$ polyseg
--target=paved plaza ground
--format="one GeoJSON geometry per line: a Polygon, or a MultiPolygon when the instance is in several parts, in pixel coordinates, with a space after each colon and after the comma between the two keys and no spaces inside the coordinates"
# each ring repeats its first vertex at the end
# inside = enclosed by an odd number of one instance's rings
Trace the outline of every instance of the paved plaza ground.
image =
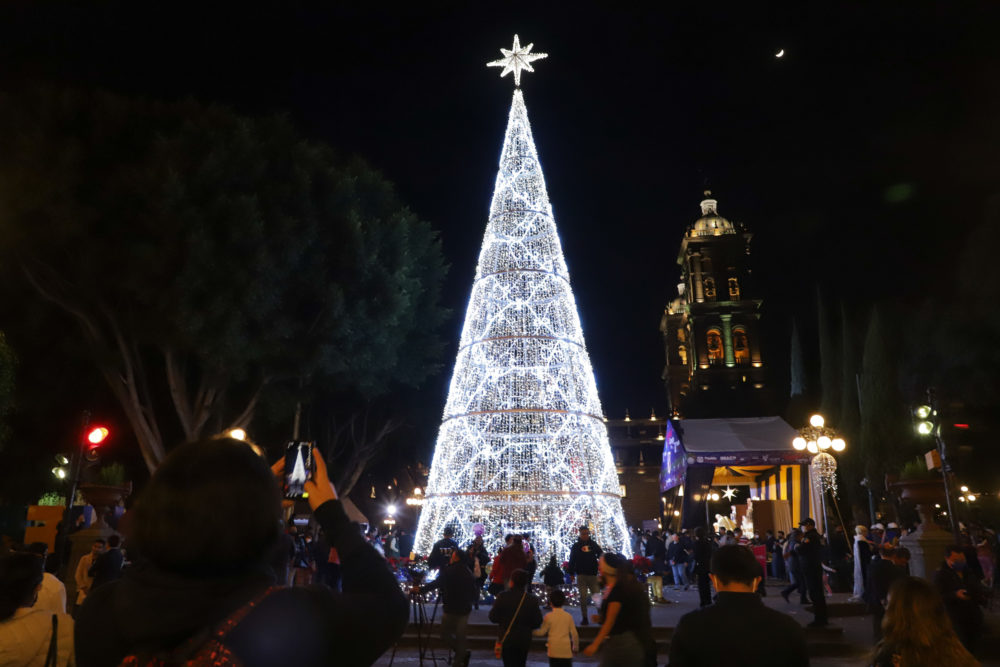
{"type": "MultiPolygon", "coordinates": [[[[831,616],[832,631],[818,634],[810,632],[809,638],[811,657],[810,664],[819,667],[853,667],[867,665],[866,657],[872,646],[871,620],[868,615],[831,616]]],[[[653,606],[652,617],[654,628],[662,629],[675,627],[681,616],[698,607],[698,595],[697,590],[675,591],[668,589],[663,593],[673,604],[653,606]]],[[[494,658],[490,646],[481,632],[487,631],[489,606],[484,606],[470,615],[470,636],[480,635],[479,641],[469,641],[473,651],[471,665],[500,666],[502,662],[494,658]]],[[[1000,613],[987,612],[987,637],[981,659],[984,665],[1000,666],[1000,613]]],[[[768,606],[788,614],[804,625],[812,620],[812,615],[798,604],[794,595],[791,604],[787,604],[778,594],[779,586],[777,582],[770,586],[764,601],[768,606]]],[[[408,632],[397,651],[393,665],[411,666],[420,664],[412,633],[408,632]]],[[[539,640],[528,661],[528,667],[548,666],[543,643],[539,640]]],[[[836,594],[827,598],[832,611],[837,607],[847,614],[853,610],[846,604],[847,594],[836,594]]],[[[432,646],[439,657],[437,664],[443,666],[446,653],[440,643],[435,625],[432,646]]],[[[597,658],[574,658],[574,664],[597,664],[597,658]]],[[[382,667],[390,665],[391,651],[374,664],[382,667]]],[[[668,657],[665,650],[658,655],[658,665],[665,665],[668,657]]],[[[573,609],[574,615],[579,623],[579,609],[573,609]]],[[[435,664],[425,658],[424,665],[435,664]]],[[[737,658],[733,664],[740,665],[737,658]]],[[[494,631],[489,641],[496,636],[494,631]]]]}

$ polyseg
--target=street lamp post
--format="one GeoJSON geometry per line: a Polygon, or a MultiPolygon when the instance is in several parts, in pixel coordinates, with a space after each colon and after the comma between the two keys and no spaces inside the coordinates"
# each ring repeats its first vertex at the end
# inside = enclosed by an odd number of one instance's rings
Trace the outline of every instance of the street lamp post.
{"type": "Polygon", "coordinates": [[[946,443],[941,435],[941,427],[936,406],[936,396],[934,388],[930,387],[926,391],[927,404],[918,406],[913,412],[917,420],[915,426],[918,434],[922,436],[933,435],[938,453],[941,460],[942,476],[950,526],[955,543],[959,543],[959,530],[954,510],[949,480],[951,469],[948,458],[946,443]]]}
{"type": "MultiPolygon", "coordinates": [[[[809,425],[799,429],[798,434],[792,441],[793,448],[799,451],[805,450],[814,455],[810,465],[815,469],[821,470],[821,498],[823,517],[824,531],[829,533],[826,505],[826,491],[828,487],[833,488],[836,462],[829,452],[841,453],[846,449],[846,441],[833,429],[827,426],[824,417],[819,414],[814,414],[810,417],[809,425]]],[[[843,518],[840,517],[841,524],[844,525],[843,518]]],[[[839,508],[837,508],[838,517],[840,515],[839,508]]],[[[844,528],[846,536],[846,526],[844,528]]]]}

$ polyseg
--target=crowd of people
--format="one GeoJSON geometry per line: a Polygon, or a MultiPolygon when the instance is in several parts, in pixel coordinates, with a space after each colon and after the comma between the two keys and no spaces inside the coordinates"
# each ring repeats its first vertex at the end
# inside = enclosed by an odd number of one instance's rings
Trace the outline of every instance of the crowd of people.
{"type": "Polygon", "coordinates": [[[410,601],[435,591],[441,603],[440,633],[455,666],[466,667],[473,660],[468,641],[469,616],[479,605],[489,605],[489,620],[497,625],[495,653],[506,667],[524,666],[535,637],[544,637],[550,665],[569,665],[578,655],[599,656],[600,665],[645,667],[658,664],[650,609],[666,601],[664,589],[699,588],[699,608],[684,615],[671,636],[669,666],[719,665],[737,655],[743,665],[808,665],[804,629],[790,617],[762,603],[767,577],[789,582],[780,592],[788,604],[793,591],[813,608],[813,627],[827,624],[826,597],[840,557],[852,564],[854,598],[864,602],[873,620],[873,665],[972,665],[983,633],[983,609],[994,585],[995,537],[987,531],[966,532],[961,543],[949,546],[931,583],[908,575],[909,552],[898,543],[902,533],[895,525],[856,528],[852,545],[841,530],[821,537],[810,518],[788,534],[743,535],[740,531],[633,531],[634,560],[605,550],[583,525],[563,564],[552,554],[541,564],[529,534],[509,534],[500,552],[490,555],[480,534],[463,546],[447,528],[426,562],[435,575],[404,588],[390,565],[407,546],[405,532],[366,533],[348,520],[320,456],[306,490],[313,517],[307,525],[282,526],[287,516],[279,492],[283,460],[269,467],[256,450],[237,440],[215,439],[178,447],[158,469],[122,525],[127,543],[117,534],[93,542],[71,573],[77,594],[69,601],[44,543],[22,546],[0,556],[0,665],[278,665],[370,665],[398,641],[410,619],[410,601]],[[577,626],[596,625],[592,641],[582,640],[577,626]],[[578,616],[566,607],[575,592],[578,616]]]}

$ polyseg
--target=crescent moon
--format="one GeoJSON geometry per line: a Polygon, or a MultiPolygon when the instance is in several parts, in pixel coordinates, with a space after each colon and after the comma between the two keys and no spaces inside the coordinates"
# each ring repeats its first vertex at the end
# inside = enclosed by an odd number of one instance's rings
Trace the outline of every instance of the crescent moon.
{"type": "Polygon", "coordinates": [[[775,57],[779,58],[783,57],[785,53],[784,49],[780,49],[775,55],[775,57]]]}

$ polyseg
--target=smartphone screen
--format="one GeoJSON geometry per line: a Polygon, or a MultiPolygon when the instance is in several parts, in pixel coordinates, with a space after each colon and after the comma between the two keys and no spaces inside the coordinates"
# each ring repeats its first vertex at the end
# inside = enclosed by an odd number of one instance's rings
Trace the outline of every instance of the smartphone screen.
{"type": "Polygon", "coordinates": [[[302,499],[305,493],[304,486],[305,482],[312,479],[314,469],[313,452],[314,442],[299,442],[290,442],[286,445],[284,471],[285,469],[284,494],[287,499],[302,499]]]}

